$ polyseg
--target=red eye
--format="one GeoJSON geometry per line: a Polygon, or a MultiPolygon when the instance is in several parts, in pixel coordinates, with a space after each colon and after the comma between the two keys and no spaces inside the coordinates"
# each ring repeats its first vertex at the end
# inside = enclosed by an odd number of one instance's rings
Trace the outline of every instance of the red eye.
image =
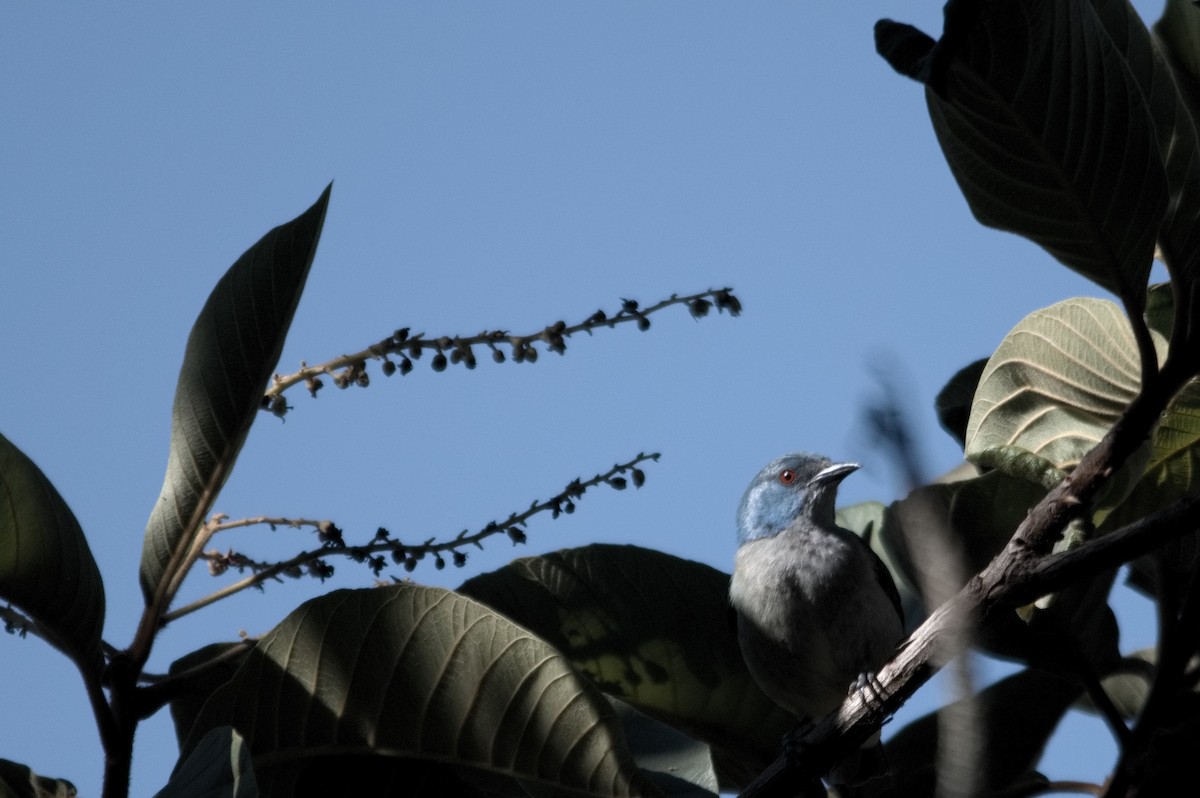
{"type": "Polygon", "coordinates": [[[796,474],[793,470],[785,469],[779,474],[779,481],[785,485],[790,485],[794,483],[796,479],[796,474]]]}

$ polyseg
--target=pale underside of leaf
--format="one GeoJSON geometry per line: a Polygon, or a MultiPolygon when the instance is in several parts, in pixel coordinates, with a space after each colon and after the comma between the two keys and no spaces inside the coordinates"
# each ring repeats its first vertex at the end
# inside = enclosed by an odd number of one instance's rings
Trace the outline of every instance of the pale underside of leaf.
{"type": "Polygon", "coordinates": [[[1068,300],[1029,315],[1009,333],[989,361],[979,382],[968,425],[966,451],[969,460],[991,447],[1016,446],[1042,456],[1061,469],[1069,469],[1100,440],[1137,393],[1140,383],[1138,352],[1129,322],[1122,310],[1111,301],[1083,298],[1068,300]]]}

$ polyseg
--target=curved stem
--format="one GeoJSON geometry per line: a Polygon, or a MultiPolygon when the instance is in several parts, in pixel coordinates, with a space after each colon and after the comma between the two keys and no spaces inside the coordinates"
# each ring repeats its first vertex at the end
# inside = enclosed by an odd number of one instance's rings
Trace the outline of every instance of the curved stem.
{"type": "MultiPolygon", "coordinates": [[[[357,546],[329,546],[302,552],[287,560],[274,563],[258,563],[243,559],[243,563],[256,570],[253,574],[186,605],[162,614],[159,623],[164,625],[246,589],[263,583],[291,570],[323,558],[336,555],[365,559],[368,555],[400,550],[419,556],[457,550],[470,545],[481,546],[483,539],[506,531],[516,542],[525,539],[520,527],[535,515],[549,510],[557,516],[563,505],[579,498],[589,489],[607,483],[619,489],[625,487],[625,480],[618,476],[633,470],[635,478],[634,484],[639,486],[637,466],[646,461],[656,461],[662,456],[658,452],[647,454],[643,452],[628,462],[617,464],[607,471],[584,481],[576,479],[557,495],[543,501],[534,501],[524,512],[512,514],[501,523],[491,522],[473,534],[462,533],[451,540],[438,541],[431,539],[422,544],[406,545],[394,539],[357,546]]],[[[320,526],[323,522],[265,517],[249,518],[236,521],[225,521],[223,516],[207,523],[205,542],[217,531],[256,524],[299,525],[320,526]]]]}
{"type": "MultiPolygon", "coordinates": [[[[340,356],[314,366],[304,366],[294,373],[276,376],[265,394],[266,403],[298,383],[310,381],[323,374],[333,375],[338,369],[352,369],[356,374],[359,365],[371,359],[384,359],[391,353],[412,352],[415,360],[421,350],[455,350],[466,353],[473,346],[485,346],[494,350],[497,344],[511,345],[515,353],[527,349],[535,342],[542,341],[552,351],[562,352],[565,348],[564,339],[574,334],[631,322],[639,322],[643,329],[649,325],[647,317],[671,305],[688,304],[695,316],[704,315],[711,306],[738,316],[741,310],[740,302],[727,287],[684,296],[673,295],[655,304],[642,308],[635,302],[624,300],[622,309],[611,316],[599,311],[581,323],[567,326],[561,321],[537,332],[524,335],[511,335],[501,330],[488,331],[472,336],[443,336],[429,339],[423,333],[409,336],[406,329],[352,354],[340,356]]],[[[316,386],[310,384],[310,390],[315,394],[316,386]]]]}

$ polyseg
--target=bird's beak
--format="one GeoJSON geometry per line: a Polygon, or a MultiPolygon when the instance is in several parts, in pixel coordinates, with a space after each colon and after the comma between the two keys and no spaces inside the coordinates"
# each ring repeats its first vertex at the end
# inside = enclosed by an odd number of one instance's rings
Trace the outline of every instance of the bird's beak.
{"type": "Polygon", "coordinates": [[[812,485],[824,483],[830,483],[837,484],[843,479],[851,473],[860,468],[859,464],[853,463],[842,463],[832,465],[820,471],[810,480],[809,484],[812,485]]]}

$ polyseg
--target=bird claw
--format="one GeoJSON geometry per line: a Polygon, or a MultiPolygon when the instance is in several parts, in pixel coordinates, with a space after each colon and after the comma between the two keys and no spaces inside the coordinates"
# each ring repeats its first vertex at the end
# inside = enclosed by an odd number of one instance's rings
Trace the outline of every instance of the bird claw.
{"type": "Polygon", "coordinates": [[[847,695],[853,695],[858,694],[865,705],[870,711],[878,713],[882,711],[886,695],[882,684],[874,672],[862,672],[848,688],[847,695]]]}

